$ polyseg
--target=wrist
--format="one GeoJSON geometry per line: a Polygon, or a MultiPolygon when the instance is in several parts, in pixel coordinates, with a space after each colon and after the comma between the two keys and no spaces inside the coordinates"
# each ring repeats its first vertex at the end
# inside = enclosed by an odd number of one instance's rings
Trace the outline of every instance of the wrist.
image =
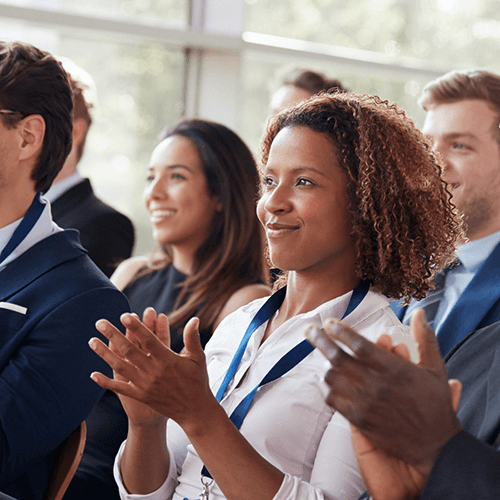
{"type": "Polygon", "coordinates": [[[191,441],[201,438],[205,435],[212,435],[220,424],[221,420],[230,422],[228,417],[225,411],[216,399],[212,397],[205,404],[202,411],[193,416],[193,418],[177,422],[182,428],[191,441]]]}
{"type": "Polygon", "coordinates": [[[427,455],[423,461],[416,467],[419,471],[424,477],[428,478],[437,460],[443,449],[449,441],[463,429],[463,428],[457,418],[453,426],[453,427],[440,442],[440,444],[432,449],[427,455]]]}

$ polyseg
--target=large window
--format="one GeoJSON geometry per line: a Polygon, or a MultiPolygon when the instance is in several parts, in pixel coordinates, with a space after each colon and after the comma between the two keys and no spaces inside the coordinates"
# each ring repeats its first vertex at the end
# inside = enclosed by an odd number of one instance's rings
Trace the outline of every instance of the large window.
{"type": "Polygon", "coordinates": [[[184,116],[197,116],[221,122],[238,132],[255,153],[269,112],[269,102],[277,71],[286,66],[308,67],[338,78],[353,91],[376,94],[387,100],[397,102],[418,125],[422,125],[423,113],[415,103],[425,83],[452,68],[482,67],[500,73],[500,13],[497,0],[359,0],[352,2],[339,0],[0,0],[0,38],[25,40],[58,55],[69,57],[89,73],[97,84],[98,105],[80,169],[82,174],[90,177],[97,192],[103,199],[131,217],[137,229],[136,255],[148,252],[153,246],[149,221],[141,199],[147,163],[159,131],[184,116]]]}
{"type": "Polygon", "coordinates": [[[254,32],[384,53],[395,57],[402,56],[424,59],[447,66],[500,66],[498,57],[500,38],[500,13],[497,0],[376,0],[357,0],[353,3],[342,0],[246,0],[247,10],[245,29],[254,32]]]}
{"type": "Polygon", "coordinates": [[[141,200],[150,153],[156,144],[158,135],[164,127],[175,123],[183,114],[184,57],[183,51],[159,42],[110,36],[82,29],[73,30],[42,27],[33,23],[0,19],[0,29],[6,38],[21,39],[60,56],[68,57],[92,76],[97,87],[97,104],[87,139],[85,151],[79,166],[80,173],[92,180],[94,189],[101,198],[130,217],[136,226],[137,238],[135,253],[145,254],[153,248],[149,218],[141,200]]]}
{"type": "Polygon", "coordinates": [[[425,83],[450,69],[480,67],[500,72],[500,13],[497,0],[480,0],[473,2],[466,0],[358,0],[352,3],[339,0],[246,0],[245,30],[247,39],[295,49],[301,55],[294,58],[292,49],[286,57],[267,57],[264,51],[245,55],[243,69],[244,98],[242,127],[246,139],[255,149],[269,110],[265,98],[269,99],[272,91],[276,86],[276,74],[283,65],[310,68],[339,79],[354,92],[374,94],[399,104],[418,125],[422,125],[424,114],[417,104],[417,99],[425,83]],[[316,58],[315,51],[327,50],[334,57],[316,58]],[[390,65],[407,67],[405,71],[395,74],[390,65]],[[371,62],[380,63],[380,69],[371,68],[371,62]]]}

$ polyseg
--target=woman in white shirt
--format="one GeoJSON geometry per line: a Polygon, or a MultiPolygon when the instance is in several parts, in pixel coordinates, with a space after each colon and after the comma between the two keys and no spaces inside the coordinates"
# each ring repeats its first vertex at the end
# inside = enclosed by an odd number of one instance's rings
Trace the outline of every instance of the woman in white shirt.
{"type": "Polygon", "coordinates": [[[223,319],[203,354],[197,333],[198,319],[192,319],[184,329],[185,350],[180,356],[169,350],[167,318],[148,309],[141,322],[132,315],[123,315],[127,338],[105,321],[98,322],[97,327],[110,341],[111,349],[94,339],[90,346],[115,369],[113,381],[96,372],[91,376],[99,385],[119,393],[129,417],[129,433],[114,467],[122,498],[169,499],[356,499],[364,489],[352,450],[348,423],[326,405],[321,387],[328,362],[304,340],[304,328],[312,322],[322,326],[328,318],[340,318],[371,340],[384,332],[411,345],[407,332],[390,310],[387,298],[423,297],[435,273],[453,259],[454,243],[461,233],[440,174],[440,167],[423,136],[399,109],[375,98],[350,94],[323,94],[271,118],[262,143],[262,194],[256,210],[266,232],[270,262],[286,272],[276,285],[279,289],[270,299],[258,299],[223,319]]]}

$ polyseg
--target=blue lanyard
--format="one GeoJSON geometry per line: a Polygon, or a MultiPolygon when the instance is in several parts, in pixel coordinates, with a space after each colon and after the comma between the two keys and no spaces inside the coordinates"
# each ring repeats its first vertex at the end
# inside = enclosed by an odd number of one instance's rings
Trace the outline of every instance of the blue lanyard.
{"type": "MultiPolygon", "coordinates": [[[[262,386],[282,376],[299,363],[315,349],[306,339],[289,351],[274,365],[258,385],[242,400],[229,417],[238,430],[240,428],[258,389],[262,386]]],[[[234,356],[216,396],[217,400],[221,401],[228,386],[235,374],[245,351],[250,338],[257,328],[270,319],[280,307],[286,294],[286,287],[283,287],[271,296],[259,310],[252,320],[234,356]]],[[[348,315],[362,302],[370,287],[370,280],[362,280],[353,291],[348,305],[341,319],[343,319],[348,315]]],[[[203,466],[202,475],[211,477],[209,471],[203,466]]]]}
{"type": "Polygon", "coordinates": [[[37,193],[26,214],[19,225],[14,232],[12,236],[0,255],[0,264],[7,259],[7,258],[18,246],[26,237],[34,227],[41,215],[45,207],[45,206],[41,201],[39,192],[37,193]]]}

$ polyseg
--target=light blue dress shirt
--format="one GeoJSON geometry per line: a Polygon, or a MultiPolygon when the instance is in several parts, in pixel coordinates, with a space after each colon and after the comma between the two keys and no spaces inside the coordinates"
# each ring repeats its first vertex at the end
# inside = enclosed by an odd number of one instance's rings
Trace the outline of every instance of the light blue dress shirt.
{"type": "Polygon", "coordinates": [[[440,328],[448,315],[477,272],[493,250],[500,241],[500,231],[499,231],[480,239],[475,240],[458,247],[457,252],[457,256],[462,264],[448,271],[445,280],[444,296],[440,303],[435,319],[436,331],[438,334],[440,328]]]}

